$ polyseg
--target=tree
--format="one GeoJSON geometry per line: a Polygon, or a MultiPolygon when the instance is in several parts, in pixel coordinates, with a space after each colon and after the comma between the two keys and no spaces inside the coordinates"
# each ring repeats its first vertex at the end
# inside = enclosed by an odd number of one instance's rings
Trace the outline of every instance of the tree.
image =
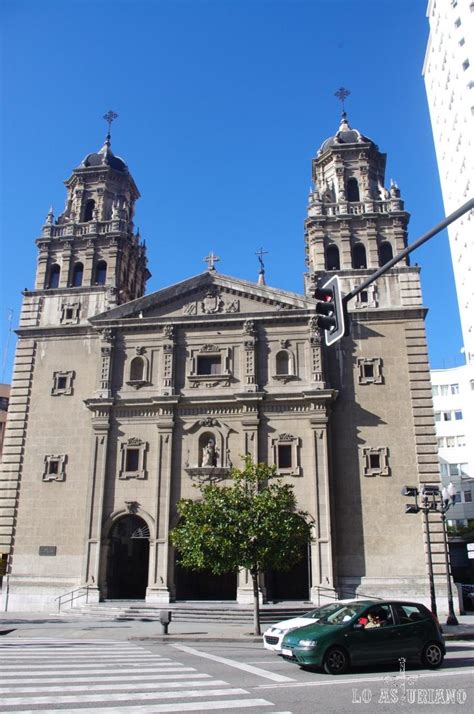
{"type": "Polygon", "coordinates": [[[286,484],[276,477],[276,468],[262,463],[254,464],[248,455],[242,470],[232,469],[231,476],[233,482],[232,486],[205,485],[200,487],[202,500],[181,499],[177,506],[181,521],[171,533],[172,541],[180,556],[180,565],[191,570],[208,570],[217,575],[246,568],[252,576],[254,612],[254,633],[260,636],[260,620],[258,590],[258,576],[267,570],[288,571],[301,559],[303,547],[312,540],[311,533],[312,520],[306,512],[296,510],[296,501],[292,485],[286,484]]]}

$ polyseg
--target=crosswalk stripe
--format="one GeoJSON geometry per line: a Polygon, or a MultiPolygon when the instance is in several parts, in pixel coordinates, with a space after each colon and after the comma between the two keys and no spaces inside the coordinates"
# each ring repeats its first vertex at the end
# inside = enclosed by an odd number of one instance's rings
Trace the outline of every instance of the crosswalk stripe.
{"type": "MultiPolygon", "coordinates": [[[[222,680],[214,680],[210,678],[208,681],[201,681],[169,682],[171,681],[142,683],[140,685],[140,691],[147,689],[180,688],[189,687],[190,684],[194,687],[224,686],[229,684],[222,680]]],[[[75,686],[57,686],[21,687],[22,695],[31,692],[39,694],[46,693],[54,693],[79,692],[90,691],[91,687],[85,684],[75,686]]],[[[127,679],[127,683],[94,684],[94,691],[115,690],[132,690],[134,694],[133,683],[129,683],[127,679]]],[[[18,687],[1,687],[0,694],[14,694],[18,692],[18,687]]]]}
{"type": "MultiPolygon", "coordinates": [[[[143,669],[148,669],[152,668],[158,671],[175,671],[175,667],[182,667],[180,662],[175,663],[173,662],[161,664],[150,663],[145,665],[144,663],[135,663],[135,660],[130,661],[128,660],[124,662],[112,662],[109,671],[113,666],[121,665],[143,669]]],[[[47,664],[35,664],[35,670],[44,670],[53,666],[58,670],[64,670],[74,668],[78,670],[86,670],[105,664],[103,663],[89,663],[85,664],[81,663],[57,664],[52,661],[47,664]]],[[[31,665],[19,664],[12,664],[2,666],[3,671],[13,670],[19,672],[23,670],[27,671],[31,671],[31,665]]],[[[191,671],[195,668],[188,668],[184,671],[191,671]]]]}
{"type": "MultiPolygon", "coordinates": [[[[191,667],[181,667],[170,674],[166,674],[161,670],[157,671],[154,667],[140,667],[139,671],[141,675],[148,677],[153,677],[156,679],[184,679],[192,677],[193,679],[199,676],[205,676],[199,674],[191,667]],[[190,670],[194,672],[190,675],[190,670]],[[186,674],[181,674],[181,672],[186,672],[186,674]]],[[[40,673],[43,675],[55,678],[57,680],[58,676],[65,677],[75,677],[76,674],[86,674],[85,670],[76,671],[72,670],[69,672],[58,672],[55,668],[50,671],[40,673]]],[[[132,675],[137,673],[136,669],[125,669],[120,669],[120,675],[119,679],[128,678],[132,675]]],[[[111,669],[94,669],[87,672],[91,679],[98,674],[110,674],[111,669]]],[[[23,677],[29,677],[32,672],[20,672],[19,677],[15,677],[15,681],[24,682],[23,677]]],[[[5,679],[0,676],[0,682],[5,683],[5,679]]],[[[13,673],[9,672],[10,678],[13,673]]]]}
{"type": "MultiPolygon", "coordinates": [[[[189,673],[183,674],[179,673],[165,674],[147,674],[143,675],[129,674],[125,672],[119,676],[95,676],[81,677],[74,676],[68,673],[49,677],[33,678],[28,678],[27,673],[23,674],[19,677],[1,678],[0,681],[2,685],[18,683],[22,686],[26,684],[51,684],[54,682],[60,682],[64,683],[71,682],[77,683],[86,682],[91,684],[95,681],[100,682],[112,682],[123,681],[125,674],[127,681],[140,682],[145,682],[148,680],[158,680],[162,679],[171,680],[176,680],[183,679],[192,680],[204,678],[211,678],[211,675],[204,673],[189,673]]],[[[100,670],[97,672],[105,672],[109,673],[109,670],[100,670]]]]}
{"type": "MultiPolygon", "coordinates": [[[[0,704],[0,711],[6,706],[18,706],[26,704],[32,705],[51,704],[59,704],[98,703],[103,702],[103,695],[88,694],[90,695],[76,696],[69,695],[59,696],[10,697],[3,700],[0,704]]],[[[249,693],[245,690],[240,688],[227,688],[202,691],[190,689],[182,691],[146,692],[134,692],[133,699],[142,701],[158,699],[170,699],[178,697],[193,698],[205,696],[240,696],[249,693]]],[[[130,700],[130,693],[107,694],[107,700],[116,702],[130,700]]]]}
{"type": "MultiPolygon", "coordinates": [[[[67,714],[98,714],[102,712],[106,714],[164,714],[170,712],[173,714],[180,712],[191,711],[206,712],[211,710],[245,708],[253,708],[267,706],[274,706],[273,703],[263,699],[256,699],[220,700],[212,700],[196,702],[179,702],[157,705],[151,705],[149,704],[141,706],[118,707],[82,708],[67,709],[67,714]]],[[[41,710],[41,714],[58,714],[58,709],[49,709],[47,710],[41,710]]],[[[26,710],[16,710],[14,714],[32,714],[32,709],[26,710]]]]}

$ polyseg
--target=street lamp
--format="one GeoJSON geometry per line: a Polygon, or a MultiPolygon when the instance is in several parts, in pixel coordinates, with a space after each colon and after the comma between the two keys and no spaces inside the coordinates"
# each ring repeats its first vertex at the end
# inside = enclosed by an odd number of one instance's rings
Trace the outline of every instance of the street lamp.
{"type": "Polygon", "coordinates": [[[446,522],[446,512],[455,503],[456,487],[450,482],[448,486],[441,489],[436,485],[423,484],[420,491],[417,487],[403,486],[401,493],[405,496],[411,496],[415,498],[415,504],[405,504],[406,513],[414,513],[423,512],[428,542],[428,566],[430,586],[431,610],[436,617],[437,611],[434,582],[429,521],[429,512],[435,512],[441,515],[443,535],[445,563],[447,577],[448,607],[449,612],[446,623],[448,625],[459,625],[454,611],[450,569],[446,522]]]}

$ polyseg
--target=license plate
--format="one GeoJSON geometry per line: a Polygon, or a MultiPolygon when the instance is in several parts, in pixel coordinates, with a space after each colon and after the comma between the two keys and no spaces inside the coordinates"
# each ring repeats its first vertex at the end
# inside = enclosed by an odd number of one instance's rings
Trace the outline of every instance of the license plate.
{"type": "Polygon", "coordinates": [[[283,648],[282,651],[282,655],[290,657],[292,657],[293,654],[291,649],[287,649],[283,648]]]}

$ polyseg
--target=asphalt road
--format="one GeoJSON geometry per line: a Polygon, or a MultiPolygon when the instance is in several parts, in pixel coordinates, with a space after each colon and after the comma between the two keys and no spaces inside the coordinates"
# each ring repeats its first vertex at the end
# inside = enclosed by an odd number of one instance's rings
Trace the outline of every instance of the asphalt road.
{"type": "Polygon", "coordinates": [[[257,642],[158,642],[148,639],[125,640],[96,638],[91,631],[88,639],[60,636],[1,637],[0,642],[0,714],[36,712],[66,712],[70,714],[148,714],[191,711],[198,712],[225,711],[285,714],[364,712],[449,712],[472,711],[474,702],[474,641],[448,642],[448,653],[442,670],[429,671],[407,666],[405,674],[387,667],[383,670],[365,669],[338,677],[305,671],[266,650],[257,642]]]}

